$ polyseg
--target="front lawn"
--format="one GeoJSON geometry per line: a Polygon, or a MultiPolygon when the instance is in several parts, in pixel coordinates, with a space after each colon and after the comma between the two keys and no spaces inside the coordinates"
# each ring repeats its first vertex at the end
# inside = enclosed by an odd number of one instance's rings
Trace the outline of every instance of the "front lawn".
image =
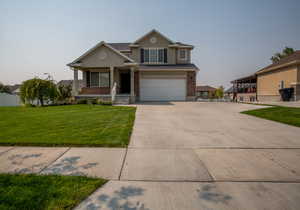
{"type": "Polygon", "coordinates": [[[274,107],[259,109],[246,111],[242,112],[242,113],[251,115],[262,118],[279,122],[295,126],[300,127],[300,108],[286,107],[274,106],[274,107]]]}
{"type": "Polygon", "coordinates": [[[29,209],[42,210],[51,209],[59,210],[62,209],[72,209],[84,199],[102,185],[107,181],[101,179],[73,176],[61,176],[53,175],[49,176],[27,175],[16,175],[0,174],[0,209],[14,210],[29,209]]]}
{"type": "Polygon", "coordinates": [[[135,117],[135,112],[136,108],[132,107],[119,106],[79,105],[69,105],[65,106],[56,106],[32,108],[24,107],[0,107],[0,145],[17,145],[70,146],[94,146],[117,147],[125,147],[128,145],[135,117]]]}

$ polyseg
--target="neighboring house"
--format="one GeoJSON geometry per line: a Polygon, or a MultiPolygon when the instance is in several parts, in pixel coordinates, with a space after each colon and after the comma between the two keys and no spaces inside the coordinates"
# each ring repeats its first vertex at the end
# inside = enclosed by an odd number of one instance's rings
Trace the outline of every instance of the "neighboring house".
{"type": "Polygon", "coordinates": [[[214,96],[216,89],[216,88],[206,85],[204,86],[197,86],[196,89],[196,96],[200,98],[206,99],[211,98],[214,96]]]}
{"type": "Polygon", "coordinates": [[[233,94],[232,99],[233,101],[246,102],[252,102],[257,101],[257,92],[256,94],[257,86],[257,78],[255,74],[248,76],[237,79],[231,82],[233,85],[233,90],[232,88],[233,94]]]}
{"type": "Polygon", "coordinates": [[[21,84],[20,86],[20,84],[16,84],[14,85],[10,85],[8,86],[10,90],[11,93],[15,95],[19,95],[20,91],[21,84]]]}
{"type": "Polygon", "coordinates": [[[257,78],[257,93],[258,101],[280,101],[281,97],[279,93],[279,89],[286,88],[294,88],[294,95],[292,100],[300,100],[300,49],[293,54],[281,59],[277,62],[266,67],[256,72],[257,78]]]}
{"type": "Polygon", "coordinates": [[[233,86],[229,88],[225,91],[224,92],[224,97],[228,99],[233,100],[233,96],[234,92],[233,90],[233,86]]]}
{"type": "Polygon", "coordinates": [[[163,35],[155,30],[153,30],[131,43],[109,43],[101,42],[68,65],[74,72],[74,89],[77,97],[112,97],[116,91],[117,97],[127,97],[130,102],[141,101],[158,101],[181,100],[194,100],[196,89],[196,75],[199,70],[191,61],[191,51],[195,48],[191,45],[173,41],[163,35]],[[82,72],[83,76],[83,87],[79,91],[78,78],[78,70],[82,72]]]}

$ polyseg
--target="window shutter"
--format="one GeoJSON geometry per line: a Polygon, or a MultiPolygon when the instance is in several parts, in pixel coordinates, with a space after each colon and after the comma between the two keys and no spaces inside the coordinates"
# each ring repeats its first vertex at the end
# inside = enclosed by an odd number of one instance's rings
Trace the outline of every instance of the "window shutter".
{"type": "Polygon", "coordinates": [[[168,53],[167,52],[167,48],[164,48],[164,63],[168,63],[167,55],[168,53]]]}
{"type": "Polygon", "coordinates": [[[89,87],[90,87],[90,71],[86,71],[86,86],[89,87]]]}
{"type": "Polygon", "coordinates": [[[144,49],[142,49],[144,48],[140,49],[140,62],[143,63],[144,63],[144,49]]]}

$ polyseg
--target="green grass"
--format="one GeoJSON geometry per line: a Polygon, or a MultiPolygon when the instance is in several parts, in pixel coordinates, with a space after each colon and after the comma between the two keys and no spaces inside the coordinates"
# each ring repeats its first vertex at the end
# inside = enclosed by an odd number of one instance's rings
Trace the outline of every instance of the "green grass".
{"type": "Polygon", "coordinates": [[[0,107],[0,145],[13,145],[56,146],[94,146],[117,147],[125,147],[128,145],[135,117],[135,112],[136,108],[132,107],[118,106],[82,105],[67,105],[69,106],[31,107],[0,107]]]}
{"type": "Polygon", "coordinates": [[[37,210],[42,209],[44,210],[49,209],[53,210],[66,209],[71,209],[73,208],[94,191],[105,183],[106,181],[102,179],[98,179],[74,176],[61,176],[53,175],[49,176],[27,175],[16,175],[0,174],[0,210],[23,210],[32,209],[37,210]]]}
{"type": "Polygon", "coordinates": [[[258,117],[283,123],[295,126],[300,127],[300,108],[284,107],[278,106],[274,106],[274,107],[259,109],[252,110],[241,112],[242,113],[258,117]]]}

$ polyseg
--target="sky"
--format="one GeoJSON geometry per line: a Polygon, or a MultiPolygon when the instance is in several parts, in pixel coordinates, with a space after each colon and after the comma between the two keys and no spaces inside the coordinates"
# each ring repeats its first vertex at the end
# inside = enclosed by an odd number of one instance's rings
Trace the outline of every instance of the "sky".
{"type": "Polygon", "coordinates": [[[200,69],[197,78],[197,85],[225,86],[229,88],[231,80],[248,75],[271,63],[270,56],[288,46],[300,50],[300,0],[184,0],[180,1],[170,0],[129,0],[125,1],[115,0],[43,0],[0,0],[0,82],[7,84],[16,84],[36,76],[45,78],[45,73],[49,73],[56,81],[73,78],[72,71],[65,65],[74,60],[102,40],[109,42],[132,42],[151,30],[156,29],[172,40],[191,44],[195,46],[192,52],[192,60],[200,69]]]}

